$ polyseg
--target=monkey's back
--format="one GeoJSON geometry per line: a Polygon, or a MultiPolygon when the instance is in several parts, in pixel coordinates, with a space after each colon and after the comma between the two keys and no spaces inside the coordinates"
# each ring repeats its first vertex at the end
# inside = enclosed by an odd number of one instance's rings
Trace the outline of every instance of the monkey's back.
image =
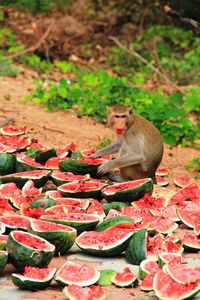
{"type": "Polygon", "coordinates": [[[144,118],[136,114],[133,114],[133,119],[131,124],[127,130],[124,138],[133,150],[134,154],[139,152],[143,154],[145,158],[145,162],[135,165],[121,169],[121,174],[124,178],[124,174],[129,174],[128,180],[130,180],[131,174],[134,179],[145,177],[150,177],[155,178],[155,172],[160,163],[162,159],[163,153],[163,144],[160,132],[151,122],[144,118]]]}

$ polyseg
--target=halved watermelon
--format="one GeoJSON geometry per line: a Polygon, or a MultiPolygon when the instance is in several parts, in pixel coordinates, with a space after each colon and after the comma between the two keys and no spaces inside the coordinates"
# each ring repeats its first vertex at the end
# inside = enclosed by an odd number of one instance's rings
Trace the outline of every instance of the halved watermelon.
{"type": "Polygon", "coordinates": [[[98,280],[100,276],[100,272],[96,270],[96,268],[88,264],[80,264],[70,261],[68,261],[62,265],[60,269],[58,270],[56,274],[55,279],[61,286],[63,286],[71,284],[76,284],[79,286],[89,286],[96,283],[98,280]]]}
{"type": "Polygon", "coordinates": [[[6,183],[15,182],[17,186],[21,188],[28,180],[32,180],[33,181],[35,186],[37,187],[41,187],[42,186],[47,182],[50,177],[51,171],[49,170],[31,170],[33,171],[28,171],[15,173],[3,176],[0,176],[0,180],[2,183],[6,183]]]}
{"type": "Polygon", "coordinates": [[[161,269],[165,264],[170,264],[168,263],[175,265],[173,264],[178,264],[183,262],[183,257],[182,255],[178,253],[168,252],[162,252],[158,254],[158,263],[161,269]]]}
{"type": "Polygon", "coordinates": [[[94,182],[91,180],[92,181],[87,181],[68,183],[64,184],[58,187],[58,191],[60,191],[61,192],[63,196],[67,197],[84,198],[89,198],[100,199],[102,198],[101,191],[105,185],[104,183],[94,182]]]}
{"type": "Polygon", "coordinates": [[[42,169],[48,169],[45,166],[37,162],[32,158],[25,155],[21,155],[16,157],[16,172],[22,172],[35,170],[42,169]]]}
{"type": "Polygon", "coordinates": [[[90,175],[89,174],[83,175],[76,175],[72,173],[68,172],[65,172],[53,171],[52,175],[51,173],[51,178],[54,184],[58,186],[59,186],[66,183],[76,181],[85,181],[90,179],[90,175]]]}
{"type": "MultiPolygon", "coordinates": [[[[16,157],[13,155],[9,153],[0,153],[0,175],[4,175],[9,174],[15,171],[15,167],[16,157]]],[[[1,176],[0,178],[0,182],[3,183],[1,180],[1,176]]]]}
{"type": "Polygon", "coordinates": [[[10,126],[4,126],[0,128],[0,133],[4,135],[11,136],[16,136],[21,135],[26,133],[27,129],[26,127],[17,128],[13,126],[9,125],[10,126]]]}
{"type": "Polygon", "coordinates": [[[177,186],[182,188],[183,187],[184,187],[190,183],[190,178],[186,176],[182,176],[175,178],[173,181],[176,186],[177,184],[177,186]]]}
{"type": "Polygon", "coordinates": [[[131,218],[124,216],[115,216],[117,217],[110,218],[103,221],[96,226],[96,231],[101,232],[99,231],[103,231],[114,227],[117,225],[126,224],[134,224],[134,222],[131,218]]]}
{"type": "Polygon", "coordinates": [[[116,286],[121,287],[125,287],[134,286],[138,285],[138,280],[135,274],[131,271],[129,267],[125,267],[123,272],[121,273],[116,273],[111,279],[111,280],[116,286]]]}
{"type": "Polygon", "coordinates": [[[200,251],[200,239],[193,233],[189,233],[187,234],[182,238],[181,242],[183,247],[185,251],[191,251],[193,252],[200,251]]]}
{"type": "Polygon", "coordinates": [[[106,296],[101,286],[97,285],[93,285],[89,287],[81,287],[75,284],[70,284],[64,288],[64,293],[67,297],[67,299],[72,300],[102,300],[106,299],[106,296]]]}
{"type": "Polygon", "coordinates": [[[157,272],[154,278],[153,283],[153,288],[156,295],[159,299],[175,299],[179,300],[191,298],[193,297],[200,292],[200,282],[196,283],[186,284],[186,285],[179,283],[178,283],[171,278],[171,276],[165,273],[161,270],[161,271],[157,272]]]}
{"type": "Polygon", "coordinates": [[[17,230],[13,230],[9,235],[7,243],[7,250],[9,254],[9,260],[19,271],[23,270],[25,266],[46,267],[51,260],[54,254],[55,250],[55,246],[51,244],[43,238],[37,236],[30,233],[17,230]]]}
{"type": "Polygon", "coordinates": [[[25,216],[16,215],[12,215],[8,216],[8,215],[6,216],[0,216],[0,223],[3,223],[5,225],[7,234],[9,231],[17,229],[27,230],[28,228],[29,223],[31,219],[25,216]]]}
{"type": "Polygon", "coordinates": [[[93,254],[99,256],[114,256],[119,254],[125,250],[127,246],[129,240],[133,233],[132,232],[118,229],[112,229],[100,232],[92,231],[86,231],[77,237],[76,242],[77,246],[87,253],[93,254]]]}
{"type": "Polygon", "coordinates": [[[166,168],[157,168],[156,173],[157,176],[165,176],[169,175],[169,170],[166,168]]]}
{"type": "Polygon", "coordinates": [[[193,202],[200,203],[200,189],[196,183],[190,183],[188,184],[182,188],[177,192],[173,195],[169,201],[169,204],[179,204],[186,200],[190,200],[193,202]]]}
{"type": "Polygon", "coordinates": [[[98,224],[100,219],[99,218],[98,216],[86,214],[76,213],[67,213],[63,215],[42,215],[41,218],[43,220],[56,223],[65,225],[70,226],[76,229],[79,233],[85,230],[89,230],[94,229],[97,224],[98,224]]]}
{"type": "Polygon", "coordinates": [[[29,231],[45,239],[55,246],[55,253],[58,254],[58,253],[62,255],[66,253],[73,245],[77,236],[77,232],[76,229],[69,226],[54,223],[41,220],[31,220],[29,226],[29,231]]]}
{"type": "Polygon", "coordinates": [[[6,250],[7,241],[8,237],[7,235],[0,234],[0,250],[6,250]]]}
{"type": "Polygon", "coordinates": [[[8,260],[8,252],[3,250],[0,250],[0,272],[2,272],[5,267],[8,260]]]}
{"type": "Polygon", "coordinates": [[[156,260],[149,259],[145,259],[142,261],[141,262],[139,266],[139,277],[142,281],[148,274],[153,274],[155,275],[158,270],[159,272],[160,268],[156,260]]]}
{"type": "Polygon", "coordinates": [[[73,159],[66,161],[61,161],[59,164],[60,169],[65,172],[71,172],[74,174],[82,175],[89,174],[93,178],[99,178],[100,176],[98,173],[98,167],[103,163],[107,161],[106,159],[100,158],[92,159],[94,158],[81,158],[77,160],[73,159]]]}
{"type": "Polygon", "coordinates": [[[104,187],[102,190],[102,194],[105,199],[109,202],[116,201],[120,201],[131,202],[139,199],[143,197],[146,193],[151,194],[153,190],[153,182],[151,178],[147,178],[143,179],[136,180],[120,183],[114,184],[110,186],[104,187]]]}
{"type": "Polygon", "coordinates": [[[200,282],[200,267],[190,267],[190,265],[185,263],[183,264],[174,264],[170,263],[165,266],[165,272],[167,272],[173,280],[174,280],[179,283],[184,284],[184,285],[193,283],[200,282]]]}
{"type": "Polygon", "coordinates": [[[19,274],[13,273],[11,276],[12,282],[18,287],[22,289],[35,290],[43,289],[48,287],[50,284],[55,274],[56,270],[56,268],[40,268],[28,266],[25,266],[25,268],[23,274],[19,274]]]}

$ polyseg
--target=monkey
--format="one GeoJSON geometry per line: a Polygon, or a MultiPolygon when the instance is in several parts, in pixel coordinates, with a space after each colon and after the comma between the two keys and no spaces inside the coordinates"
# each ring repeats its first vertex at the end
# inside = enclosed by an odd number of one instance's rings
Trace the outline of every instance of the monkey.
{"type": "Polygon", "coordinates": [[[98,169],[98,173],[102,175],[107,175],[108,179],[119,182],[127,181],[145,178],[152,178],[153,182],[156,183],[156,179],[155,172],[161,161],[163,156],[163,142],[159,131],[150,121],[135,113],[133,111],[132,107],[128,107],[122,104],[117,104],[107,108],[107,125],[114,130],[116,134],[116,142],[102,149],[91,155],[92,158],[97,158],[109,154],[118,153],[118,157],[101,164],[98,169]],[[111,171],[117,168],[121,171],[119,175],[111,171]]]}

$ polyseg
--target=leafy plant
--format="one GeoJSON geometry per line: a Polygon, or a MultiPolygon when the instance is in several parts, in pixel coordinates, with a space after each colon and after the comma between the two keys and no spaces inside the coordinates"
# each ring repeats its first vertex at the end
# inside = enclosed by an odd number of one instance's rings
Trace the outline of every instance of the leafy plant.
{"type": "Polygon", "coordinates": [[[109,75],[106,71],[98,71],[94,72],[89,72],[83,75],[81,72],[76,74],[82,74],[82,76],[76,77],[74,82],[69,82],[62,78],[58,83],[46,82],[37,82],[37,87],[32,91],[32,95],[26,97],[25,102],[31,100],[36,103],[45,105],[50,112],[57,107],[65,111],[74,105],[78,106],[77,113],[93,117],[102,123],[105,119],[106,115],[106,106],[113,105],[119,103],[123,103],[128,106],[132,106],[136,112],[150,120],[160,129],[165,142],[172,145],[183,144],[187,145],[199,137],[199,130],[188,117],[188,113],[190,109],[187,105],[187,101],[185,102],[183,94],[179,93],[174,93],[169,96],[164,95],[163,91],[150,92],[140,89],[129,84],[126,77],[117,78],[109,75]]]}
{"type": "Polygon", "coordinates": [[[17,76],[20,72],[20,71],[16,69],[16,68],[12,66],[12,60],[9,60],[5,61],[4,62],[3,57],[4,56],[0,55],[0,76],[8,76],[13,77],[17,76]]]}
{"type": "Polygon", "coordinates": [[[188,170],[199,172],[200,172],[200,158],[198,157],[197,157],[193,159],[187,163],[186,162],[185,168],[188,170]]]}
{"type": "Polygon", "coordinates": [[[33,69],[41,73],[47,73],[53,69],[54,67],[54,65],[48,60],[42,60],[39,56],[35,55],[23,55],[20,57],[20,61],[22,61],[28,68],[33,69]]]}
{"type": "Polygon", "coordinates": [[[100,143],[95,146],[96,150],[102,149],[103,148],[111,144],[111,140],[110,137],[106,136],[99,142],[100,143]]]}

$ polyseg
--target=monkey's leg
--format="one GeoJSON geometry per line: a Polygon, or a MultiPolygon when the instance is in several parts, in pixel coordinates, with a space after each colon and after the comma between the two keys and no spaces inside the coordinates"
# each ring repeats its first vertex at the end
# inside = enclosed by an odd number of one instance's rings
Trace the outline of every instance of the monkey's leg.
{"type": "Polygon", "coordinates": [[[121,147],[122,142],[121,141],[117,141],[117,142],[106,147],[95,153],[90,156],[91,158],[95,158],[110,154],[112,154],[118,152],[121,147]]]}
{"type": "Polygon", "coordinates": [[[123,182],[124,181],[120,174],[117,174],[113,172],[108,172],[106,175],[106,176],[110,181],[119,182],[123,182]]]}

